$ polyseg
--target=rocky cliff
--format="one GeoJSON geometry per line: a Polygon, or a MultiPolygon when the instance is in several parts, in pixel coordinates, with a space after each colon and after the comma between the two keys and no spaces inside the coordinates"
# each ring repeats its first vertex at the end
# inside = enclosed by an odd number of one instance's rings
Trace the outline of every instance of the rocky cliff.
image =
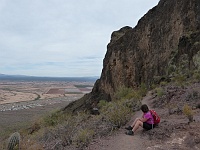
{"type": "Polygon", "coordinates": [[[110,42],[107,46],[107,51],[103,63],[103,67],[100,79],[97,80],[91,93],[86,95],[81,99],[71,104],[66,108],[73,111],[80,108],[89,108],[96,104],[100,99],[112,100],[115,92],[118,87],[123,86],[134,88],[138,88],[143,82],[148,88],[152,83],[159,82],[159,79],[169,77],[174,71],[187,74],[189,77],[191,69],[192,70],[200,68],[200,0],[160,0],[157,6],[153,8],[139,20],[137,25],[133,28],[125,26],[119,30],[112,33],[110,42]]]}

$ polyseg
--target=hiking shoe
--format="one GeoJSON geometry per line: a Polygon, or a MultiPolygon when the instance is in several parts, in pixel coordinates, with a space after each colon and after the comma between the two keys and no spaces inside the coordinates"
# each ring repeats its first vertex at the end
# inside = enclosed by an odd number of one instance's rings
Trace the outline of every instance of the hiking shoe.
{"type": "Polygon", "coordinates": [[[130,126],[124,128],[127,130],[131,130],[134,129],[130,126]]]}
{"type": "Polygon", "coordinates": [[[124,134],[129,135],[134,135],[134,132],[131,130],[128,131],[124,134]]]}

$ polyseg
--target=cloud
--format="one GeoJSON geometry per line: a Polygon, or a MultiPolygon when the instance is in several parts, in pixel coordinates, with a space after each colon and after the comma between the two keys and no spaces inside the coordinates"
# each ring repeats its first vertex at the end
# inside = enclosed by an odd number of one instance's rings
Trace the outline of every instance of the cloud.
{"type": "Polygon", "coordinates": [[[139,19],[151,8],[157,4],[158,0],[147,1],[145,0],[117,0],[113,1],[101,0],[89,0],[85,1],[81,0],[33,0],[35,1],[27,0],[0,0],[0,50],[0,73],[11,74],[18,74],[42,76],[100,76],[103,64],[102,64],[106,51],[106,47],[110,40],[111,33],[115,30],[127,25],[134,27],[139,19]]]}

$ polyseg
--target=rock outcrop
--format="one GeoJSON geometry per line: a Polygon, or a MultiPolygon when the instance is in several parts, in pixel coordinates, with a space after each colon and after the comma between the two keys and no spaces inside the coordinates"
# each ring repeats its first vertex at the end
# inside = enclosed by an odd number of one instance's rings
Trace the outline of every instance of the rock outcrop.
{"type": "Polygon", "coordinates": [[[198,61],[200,57],[200,0],[160,0],[157,6],[153,8],[139,20],[137,25],[133,28],[125,26],[118,31],[112,33],[110,42],[107,46],[107,51],[103,63],[103,67],[100,79],[97,80],[91,93],[86,95],[82,98],[66,107],[65,109],[73,111],[82,108],[92,108],[100,99],[112,100],[115,92],[120,86],[124,86],[133,88],[137,88],[142,82],[148,86],[155,82],[157,77],[162,77],[169,76],[171,72],[170,70],[176,70],[184,63],[184,69],[189,70],[200,68],[200,61],[198,61]]]}

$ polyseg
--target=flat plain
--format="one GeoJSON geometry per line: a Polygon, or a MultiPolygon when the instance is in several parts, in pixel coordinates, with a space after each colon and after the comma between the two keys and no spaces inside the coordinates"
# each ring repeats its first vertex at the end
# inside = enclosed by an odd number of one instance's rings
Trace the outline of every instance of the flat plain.
{"type": "Polygon", "coordinates": [[[4,104],[9,103],[26,101],[39,100],[43,100],[51,98],[65,97],[75,95],[81,95],[90,92],[93,86],[93,82],[78,82],[70,81],[72,82],[66,81],[31,81],[27,82],[21,81],[14,82],[16,81],[4,81],[0,82],[0,104],[4,104]]]}

